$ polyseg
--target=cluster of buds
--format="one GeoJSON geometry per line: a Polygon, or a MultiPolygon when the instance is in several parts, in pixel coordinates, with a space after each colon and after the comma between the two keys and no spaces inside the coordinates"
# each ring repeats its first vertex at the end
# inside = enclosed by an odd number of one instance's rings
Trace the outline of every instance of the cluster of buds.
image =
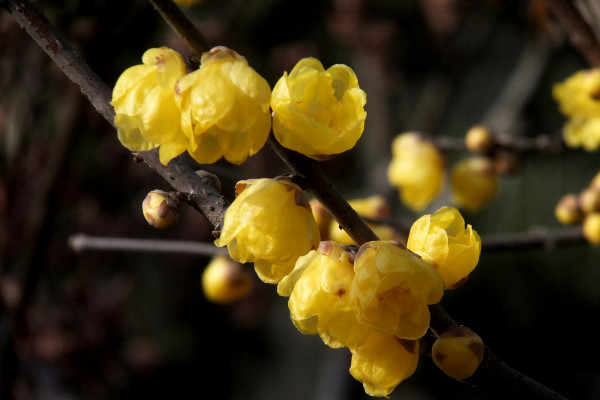
{"type": "Polygon", "coordinates": [[[554,98],[558,101],[561,112],[565,115],[568,119],[563,128],[563,134],[564,142],[570,147],[582,147],[588,151],[594,151],[598,149],[600,145],[600,69],[594,69],[578,71],[564,81],[555,85],[553,89],[554,98]]]}
{"type": "Polygon", "coordinates": [[[596,245],[600,245],[600,171],[593,179],[588,187],[585,188],[577,194],[565,194],[559,201],[555,209],[556,218],[563,224],[568,225],[583,223],[582,227],[584,236],[589,242],[596,245]]]}

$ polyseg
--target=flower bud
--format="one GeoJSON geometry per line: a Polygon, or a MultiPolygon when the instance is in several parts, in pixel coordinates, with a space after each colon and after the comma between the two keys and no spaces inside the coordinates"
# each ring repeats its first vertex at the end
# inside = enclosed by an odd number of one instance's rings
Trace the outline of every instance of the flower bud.
{"type": "Polygon", "coordinates": [[[447,375],[455,379],[462,380],[472,376],[480,364],[483,359],[484,351],[484,345],[482,340],[477,334],[467,327],[461,326],[452,326],[435,341],[432,347],[432,358],[436,366],[442,370],[447,375]]]}
{"type": "Polygon", "coordinates": [[[596,213],[591,213],[586,216],[583,223],[583,234],[587,241],[594,245],[600,245],[600,212],[594,212],[596,213]]]}
{"type": "Polygon", "coordinates": [[[589,186],[589,187],[593,189],[600,190],[600,172],[598,172],[592,180],[589,186]]]}
{"type": "Polygon", "coordinates": [[[584,215],[579,207],[577,197],[572,194],[567,194],[562,197],[559,201],[555,209],[555,215],[559,222],[565,225],[580,223],[583,219],[584,215]]]}
{"type": "Polygon", "coordinates": [[[322,204],[318,199],[313,198],[309,202],[317,225],[320,233],[321,241],[329,240],[329,230],[330,224],[333,218],[329,212],[322,204]]]}
{"type": "Polygon", "coordinates": [[[467,149],[473,152],[481,153],[485,153],[492,149],[495,143],[495,141],[489,129],[484,126],[478,125],[474,126],[468,130],[465,136],[465,142],[467,149]]]}
{"type": "Polygon", "coordinates": [[[147,195],[142,204],[143,215],[149,224],[158,229],[163,229],[177,222],[179,218],[179,201],[175,199],[166,192],[159,190],[154,190],[147,195]]]}
{"type": "Polygon", "coordinates": [[[600,211],[600,189],[596,189],[590,187],[585,189],[579,194],[578,199],[577,198],[579,207],[583,213],[587,214],[588,213],[596,212],[600,211]]]}
{"type": "Polygon", "coordinates": [[[215,303],[224,304],[232,303],[245,297],[251,290],[253,286],[253,278],[248,268],[226,256],[215,256],[206,267],[202,274],[201,282],[203,291],[207,299],[215,303]]]}
{"type": "Polygon", "coordinates": [[[494,197],[498,189],[498,183],[497,174],[491,161],[485,157],[471,157],[458,162],[454,167],[451,180],[452,188],[452,198],[455,204],[459,207],[474,212],[478,211],[494,197]]]}

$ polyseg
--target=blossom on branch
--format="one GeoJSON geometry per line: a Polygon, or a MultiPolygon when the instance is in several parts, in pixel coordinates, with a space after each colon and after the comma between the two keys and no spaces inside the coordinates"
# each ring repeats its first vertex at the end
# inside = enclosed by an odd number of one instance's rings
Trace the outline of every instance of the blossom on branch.
{"type": "Polygon", "coordinates": [[[178,53],[165,47],[148,49],[142,57],[143,64],[128,68],[119,78],[114,86],[111,104],[114,108],[116,114],[114,122],[117,127],[119,141],[127,148],[132,151],[146,151],[160,146],[160,161],[165,165],[172,159],[186,150],[188,141],[181,129],[181,115],[175,103],[174,92],[174,87],[177,80],[184,76],[186,71],[185,63],[178,53]]]}
{"type": "Polygon", "coordinates": [[[434,267],[398,243],[387,241],[374,241],[363,244],[356,255],[354,268],[356,273],[349,296],[353,302],[359,322],[373,329],[405,339],[418,339],[426,333],[430,320],[429,305],[438,303],[442,298],[444,286],[443,280],[434,267]]]}
{"type": "Polygon", "coordinates": [[[397,136],[392,143],[392,160],[388,168],[388,180],[390,184],[398,189],[402,202],[415,211],[421,211],[434,199],[439,195],[443,187],[444,181],[445,163],[442,155],[436,147],[416,133],[409,132],[397,136]]]}
{"type": "Polygon", "coordinates": [[[176,102],[181,114],[181,126],[189,141],[188,152],[199,163],[214,163],[222,157],[233,164],[241,164],[250,156],[255,154],[264,146],[271,128],[271,118],[269,110],[271,91],[267,81],[251,68],[244,57],[225,47],[217,47],[202,55],[200,69],[190,73],[178,81],[175,87],[176,102]]]}
{"type": "Polygon", "coordinates": [[[259,278],[267,283],[276,283],[291,272],[297,259],[317,247],[320,241],[319,232],[307,199],[301,189],[287,178],[271,179],[264,178],[239,181],[236,185],[237,196],[226,211],[221,235],[214,243],[219,247],[227,246],[231,258],[242,263],[253,262],[259,278]]]}
{"type": "Polygon", "coordinates": [[[558,101],[561,112],[568,118],[563,130],[563,135],[565,143],[570,147],[577,147],[581,146],[588,151],[592,151],[597,150],[600,145],[600,69],[594,69],[578,71],[563,82],[554,85],[553,92],[554,98],[558,101]]]}
{"type": "Polygon", "coordinates": [[[465,226],[465,221],[457,209],[450,207],[443,207],[430,215],[424,215],[413,224],[410,231],[407,245],[408,249],[416,253],[436,268],[444,281],[445,289],[453,289],[463,283],[478,263],[481,250],[481,239],[475,230],[469,225],[465,226]]]}
{"type": "Polygon", "coordinates": [[[353,148],[363,132],[366,115],[364,108],[366,102],[366,93],[359,88],[358,80],[352,69],[345,65],[337,64],[326,70],[316,58],[304,58],[298,62],[289,74],[285,72],[274,87],[271,102],[273,113],[273,133],[282,146],[318,160],[327,159],[353,148]]]}

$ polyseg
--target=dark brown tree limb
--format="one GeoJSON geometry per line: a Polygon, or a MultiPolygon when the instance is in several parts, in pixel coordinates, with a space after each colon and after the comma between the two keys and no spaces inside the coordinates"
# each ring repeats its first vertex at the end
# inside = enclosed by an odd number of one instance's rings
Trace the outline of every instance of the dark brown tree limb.
{"type": "Polygon", "coordinates": [[[548,6],[566,32],[572,44],[592,67],[600,67],[600,43],[586,20],[582,16],[580,12],[575,5],[573,1],[569,0],[545,0],[548,6]]]}

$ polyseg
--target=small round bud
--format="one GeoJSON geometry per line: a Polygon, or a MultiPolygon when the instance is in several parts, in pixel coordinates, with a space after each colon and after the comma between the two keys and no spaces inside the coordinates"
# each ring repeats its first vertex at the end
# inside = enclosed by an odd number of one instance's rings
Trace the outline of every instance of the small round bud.
{"type": "Polygon", "coordinates": [[[467,327],[461,326],[452,326],[435,341],[432,347],[432,358],[436,366],[442,370],[447,375],[455,379],[462,380],[472,376],[480,364],[483,359],[484,351],[484,345],[482,340],[477,334],[467,327]]]}
{"type": "Polygon", "coordinates": [[[493,163],[489,158],[481,156],[475,156],[461,160],[454,166],[451,177],[452,195],[452,199],[458,207],[473,212],[477,212],[495,196],[498,190],[498,175],[494,167],[493,163]]]}
{"type": "Polygon", "coordinates": [[[578,203],[579,207],[583,213],[587,214],[588,213],[596,212],[600,211],[600,188],[596,189],[590,187],[585,189],[579,194],[578,199],[578,203]]]}
{"type": "Polygon", "coordinates": [[[142,204],[143,215],[149,224],[158,229],[163,229],[177,222],[179,218],[179,201],[174,198],[164,191],[158,190],[154,190],[147,195],[142,204]]]}
{"type": "Polygon", "coordinates": [[[583,219],[583,213],[579,207],[577,197],[572,194],[567,194],[560,199],[555,209],[555,215],[559,222],[565,225],[580,223],[583,219]]]}
{"type": "Polygon", "coordinates": [[[587,241],[594,245],[600,245],[600,212],[595,212],[587,215],[584,220],[583,225],[583,234],[587,241]]]}
{"type": "Polygon", "coordinates": [[[252,275],[249,269],[225,256],[215,256],[203,271],[201,281],[203,291],[207,299],[215,303],[222,304],[229,304],[239,300],[246,296],[251,290],[253,286],[253,280],[252,275]]]}
{"type": "Polygon", "coordinates": [[[485,153],[491,150],[495,143],[495,141],[489,129],[485,126],[477,125],[479,126],[474,126],[468,130],[465,136],[465,142],[467,149],[473,152],[481,153],[485,153]]]}
{"type": "Polygon", "coordinates": [[[221,191],[221,184],[220,180],[217,175],[216,175],[204,170],[199,170],[195,172],[195,173],[202,178],[203,182],[214,188],[219,192],[221,191]]]}

